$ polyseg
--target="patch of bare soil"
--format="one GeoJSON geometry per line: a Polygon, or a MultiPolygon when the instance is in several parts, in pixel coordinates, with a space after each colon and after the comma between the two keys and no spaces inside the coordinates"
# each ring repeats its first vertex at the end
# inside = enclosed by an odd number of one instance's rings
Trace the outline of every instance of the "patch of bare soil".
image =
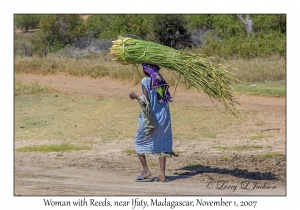
{"type": "MultiPolygon", "coordinates": [[[[286,167],[285,140],[286,124],[285,118],[286,110],[285,99],[241,95],[237,97],[241,105],[241,109],[260,111],[263,119],[274,127],[262,127],[261,131],[277,137],[271,140],[267,138],[259,140],[262,146],[272,145],[272,149],[265,147],[253,150],[238,151],[234,150],[220,150],[211,148],[211,141],[191,142],[187,145],[180,141],[174,141],[174,147],[183,152],[177,157],[168,158],[166,175],[171,181],[163,183],[153,181],[140,183],[133,181],[141,170],[137,156],[124,153],[124,149],[133,148],[133,139],[114,141],[103,144],[97,143],[97,139],[93,141],[93,150],[61,153],[15,153],[14,178],[14,195],[77,195],[81,196],[96,195],[134,195],[139,196],[150,195],[154,196],[183,195],[286,195],[286,167]],[[269,151],[284,154],[277,157],[266,158],[258,157],[257,153],[269,153],[269,151]],[[194,167],[186,168],[187,164],[194,167]],[[221,157],[230,157],[227,160],[221,157]]],[[[119,97],[127,97],[130,92],[140,93],[140,86],[129,83],[114,81],[106,78],[98,79],[69,77],[64,75],[40,75],[16,74],[14,79],[26,82],[38,81],[42,84],[48,85],[70,94],[89,94],[98,96],[119,97]]],[[[174,103],[197,103],[207,106],[214,106],[208,97],[192,91],[177,90],[174,103]]],[[[158,157],[154,156],[146,157],[151,163],[152,177],[158,176],[159,172],[158,157]]],[[[15,148],[31,145],[48,143],[46,139],[42,142],[30,141],[15,141],[15,148]]],[[[247,141],[241,134],[236,140],[221,142],[230,147],[238,141],[243,141],[247,146],[247,141]]]]}

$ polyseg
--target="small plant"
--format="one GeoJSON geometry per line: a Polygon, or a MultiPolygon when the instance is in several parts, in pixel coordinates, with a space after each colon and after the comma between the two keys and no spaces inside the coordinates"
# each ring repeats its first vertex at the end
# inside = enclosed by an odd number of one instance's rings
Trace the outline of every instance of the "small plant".
{"type": "Polygon", "coordinates": [[[245,146],[236,146],[232,148],[235,150],[245,150],[258,149],[263,147],[260,146],[255,146],[257,145],[251,146],[247,146],[243,145],[245,146]]]}
{"type": "Polygon", "coordinates": [[[148,164],[148,166],[157,166],[157,163],[153,162],[154,161],[149,161],[148,164]]]}
{"type": "Polygon", "coordinates": [[[137,150],[131,149],[127,149],[123,151],[128,155],[137,154],[136,151],[137,150]]]}
{"type": "Polygon", "coordinates": [[[60,144],[58,145],[47,145],[31,146],[19,148],[15,149],[16,152],[40,152],[44,153],[49,152],[68,152],[82,150],[90,150],[93,148],[89,146],[79,146],[67,144],[60,144]]]}
{"type": "Polygon", "coordinates": [[[250,140],[255,140],[265,138],[270,138],[275,136],[271,135],[258,135],[256,136],[252,136],[251,135],[250,140]]]}
{"type": "Polygon", "coordinates": [[[220,159],[223,161],[229,161],[230,159],[230,157],[225,156],[220,159]]]}
{"type": "Polygon", "coordinates": [[[266,154],[259,154],[256,156],[263,158],[277,157],[283,155],[279,153],[268,153],[266,154]]]}
{"type": "Polygon", "coordinates": [[[228,147],[222,146],[212,146],[214,147],[210,147],[214,149],[225,150],[230,149],[228,147]]]}
{"type": "Polygon", "coordinates": [[[212,148],[222,150],[246,150],[257,149],[262,148],[261,146],[257,146],[255,145],[251,146],[247,146],[243,145],[243,146],[228,147],[222,146],[214,146],[210,148],[212,148]]]}
{"type": "Polygon", "coordinates": [[[203,167],[203,165],[199,164],[193,164],[186,166],[182,169],[194,169],[199,167],[203,167]]]}

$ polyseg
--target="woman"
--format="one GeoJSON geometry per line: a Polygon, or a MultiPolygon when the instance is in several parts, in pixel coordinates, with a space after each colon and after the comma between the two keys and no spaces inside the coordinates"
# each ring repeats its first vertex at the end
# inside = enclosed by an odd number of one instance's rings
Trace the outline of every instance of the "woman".
{"type": "Polygon", "coordinates": [[[143,70],[146,77],[143,78],[141,82],[142,90],[142,95],[138,96],[133,92],[128,96],[132,99],[137,99],[139,102],[143,110],[139,117],[138,126],[135,141],[135,148],[143,168],[141,175],[136,178],[136,181],[150,181],[151,172],[148,167],[145,154],[159,154],[160,174],[155,180],[164,182],[168,181],[165,176],[166,157],[171,157],[175,154],[172,151],[172,134],[170,112],[168,102],[172,102],[168,89],[168,85],[159,72],[160,67],[152,64],[142,64],[143,70]]]}

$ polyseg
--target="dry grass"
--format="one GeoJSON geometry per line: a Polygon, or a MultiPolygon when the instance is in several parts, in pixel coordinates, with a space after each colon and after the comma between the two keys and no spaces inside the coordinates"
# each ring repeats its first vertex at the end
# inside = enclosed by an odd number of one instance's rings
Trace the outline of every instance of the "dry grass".
{"type": "Polygon", "coordinates": [[[282,57],[274,56],[273,57],[267,58],[240,59],[231,59],[226,61],[226,65],[227,65],[234,68],[232,72],[233,72],[238,75],[239,75],[240,79],[241,79],[246,82],[250,82],[261,81],[259,82],[268,81],[274,81],[285,80],[286,78],[286,59],[282,57]]]}
{"type": "MultiPolygon", "coordinates": [[[[74,76],[82,77],[87,76],[95,78],[99,77],[108,76],[114,79],[118,79],[130,81],[134,81],[136,83],[140,83],[140,77],[136,70],[132,65],[124,66],[116,62],[112,61],[112,57],[109,53],[104,53],[103,56],[92,58],[87,58],[79,59],[62,57],[54,54],[50,54],[43,58],[37,57],[28,57],[16,56],[14,64],[16,73],[54,74],[61,72],[74,76]]],[[[240,79],[245,82],[260,81],[269,81],[286,80],[286,63],[284,58],[274,57],[268,58],[257,58],[249,60],[244,59],[226,60],[216,60],[212,59],[213,62],[223,63],[225,65],[233,67],[232,71],[237,74],[240,79]]],[[[178,78],[179,73],[175,71],[162,68],[161,72],[170,85],[174,86],[178,78]]],[[[180,86],[190,88],[189,84],[181,77],[178,84],[180,86]]],[[[142,74],[142,68],[138,67],[141,74],[142,74]]]]}
{"type": "Polygon", "coordinates": [[[59,72],[64,73],[68,75],[80,77],[88,76],[94,78],[98,78],[108,76],[114,79],[118,79],[134,81],[140,81],[140,77],[131,66],[124,67],[120,64],[111,61],[111,59],[109,55],[91,59],[86,58],[80,59],[69,58],[61,57],[53,55],[51,55],[42,58],[38,57],[25,57],[15,56],[15,73],[23,73],[48,74],[55,74],[59,72]]]}
{"type": "MultiPolygon", "coordinates": [[[[15,97],[15,140],[28,140],[51,139],[64,140],[67,142],[77,142],[86,141],[95,142],[117,139],[130,139],[134,138],[137,127],[137,119],[140,112],[140,107],[136,102],[123,98],[102,98],[91,96],[60,94],[47,94],[21,95],[15,97]],[[120,112],[116,110],[123,110],[120,112]]],[[[236,135],[242,132],[247,136],[253,136],[253,130],[257,129],[261,129],[261,124],[257,125],[255,121],[260,112],[246,112],[238,118],[231,114],[221,112],[212,107],[181,103],[170,103],[170,107],[172,118],[172,125],[174,141],[178,140],[182,141],[197,140],[211,140],[218,141],[221,139],[236,139],[236,135]]]]}
{"type": "Polygon", "coordinates": [[[59,91],[53,88],[49,88],[51,87],[41,85],[40,83],[36,81],[37,82],[31,82],[33,83],[26,84],[20,81],[15,81],[14,87],[15,85],[14,92],[14,96],[24,95],[35,94],[39,94],[54,93],[58,93],[59,91]]]}

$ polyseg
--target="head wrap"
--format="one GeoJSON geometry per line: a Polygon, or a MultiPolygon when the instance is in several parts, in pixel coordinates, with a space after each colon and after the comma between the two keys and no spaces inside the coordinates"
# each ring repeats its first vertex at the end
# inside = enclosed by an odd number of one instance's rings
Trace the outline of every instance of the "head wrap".
{"type": "Polygon", "coordinates": [[[151,78],[151,83],[150,87],[151,89],[155,89],[157,93],[157,98],[160,103],[164,103],[164,101],[167,101],[172,102],[170,94],[168,90],[169,86],[160,73],[159,74],[160,67],[156,65],[152,64],[147,64],[143,63],[142,65],[143,69],[144,72],[148,74],[151,78]]]}

